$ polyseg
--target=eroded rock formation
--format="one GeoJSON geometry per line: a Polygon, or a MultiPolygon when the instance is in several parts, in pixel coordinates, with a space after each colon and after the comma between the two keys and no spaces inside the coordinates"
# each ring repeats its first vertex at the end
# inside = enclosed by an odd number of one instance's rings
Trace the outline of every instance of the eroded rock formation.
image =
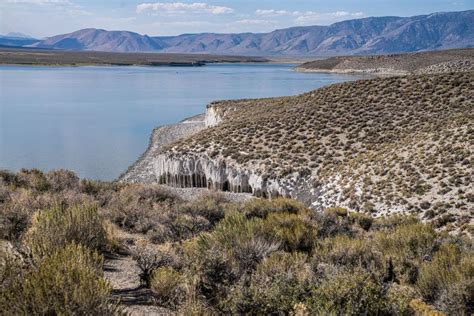
{"type": "Polygon", "coordinates": [[[203,155],[180,155],[161,154],[154,160],[154,171],[158,183],[183,188],[198,187],[221,191],[228,191],[238,193],[251,193],[259,197],[291,196],[291,192],[276,181],[266,179],[250,170],[245,170],[234,167],[230,165],[223,160],[215,160],[203,155]]]}

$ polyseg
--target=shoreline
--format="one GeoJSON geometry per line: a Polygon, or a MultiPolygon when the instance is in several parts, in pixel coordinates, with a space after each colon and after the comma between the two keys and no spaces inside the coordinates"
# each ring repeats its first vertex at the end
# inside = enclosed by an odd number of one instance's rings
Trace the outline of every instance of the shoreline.
{"type": "Polygon", "coordinates": [[[118,177],[115,181],[121,182],[142,183],[148,183],[153,176],[153,174],[147,173],[148,177],[139,176],[141,170],[149,168],[147,159],[151,158],[152,154],[159,151],[162,147],[178,140],[196,133],[205,128],[204,117],[205,119],[205,113],[201,113],[184,119],[176,123],[163,125],[156,127],[152,130],[146,150],[141,154],[139,158],[122,173],[118,177]]]}
{"type": "Polygon", "coordinates": [[[383,68],[369,69],[365,70],[357,69],[314,69],[299,67],[299,66],[294,68],[295,71],[303,73],[317,73],[340,74],[364,75],[375,76],[403,76],[408,75],[411,73],[406,71],[388,70],[383,70],[383,68]]]}

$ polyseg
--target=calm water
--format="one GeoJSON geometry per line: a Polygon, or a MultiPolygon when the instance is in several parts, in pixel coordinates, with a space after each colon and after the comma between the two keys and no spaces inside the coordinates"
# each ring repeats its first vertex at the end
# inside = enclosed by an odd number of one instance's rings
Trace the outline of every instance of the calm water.
{"type": "Polygon", "coordinates": [[[292,71],[293,65],[267,64],[250,64],[242,65],[222,64],[196,68],[150,67],[45,67],[0,66],[0,169],[18,170],[23,167],[46,170],[64,168],[73,170],[82,177],[107,180],[114,179],[139,157],[146,148],[151,130],[157,126],[176,122],[186,117],[204,112],[206,104],[213,100],[278,96],[298,94],[331,83],[357,79],[353,76],[329,74],[301,73],[292,71]]]}

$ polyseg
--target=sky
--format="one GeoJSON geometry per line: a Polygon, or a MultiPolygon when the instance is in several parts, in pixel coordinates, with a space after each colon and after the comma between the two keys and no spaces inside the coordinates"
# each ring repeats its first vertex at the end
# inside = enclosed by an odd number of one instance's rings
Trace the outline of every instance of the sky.
{"type": "Polygon", "coordinates": [[[474,0],[400,0],[396,1],[382,0],[281,0],[277,1],[263,0],[197,0],[193,1],[111,0],[0,0],[0,34],[6,34],[10,32],[19,32],[39,38],[67,33],[85,28],[100,28],[110,30],[128,30],[152,36],[163,35],[176,35],[186,33],[215,32],[221,33],[250,32],[266,32],[281,28],[305,25],[325,25],[344,20],[375,16],[410,16],[445,11],[458,11],[474,9],[474,0]]]}

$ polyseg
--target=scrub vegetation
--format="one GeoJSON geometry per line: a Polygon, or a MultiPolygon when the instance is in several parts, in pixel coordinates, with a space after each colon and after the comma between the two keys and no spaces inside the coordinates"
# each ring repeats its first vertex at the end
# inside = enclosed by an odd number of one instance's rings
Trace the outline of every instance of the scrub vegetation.
{"type": "Polygon", "coordinates": [[[104,276],[107,264],[113,256],[132,258],[138,268],[141,285],[149,297],[147,304],[161,307],[166,313],[195,314],[284,314],[299,315],[358,314],[375,315],[469,315],[473,313],[474,259],[472,240],[465,234],[442,231],[433,223],[423,223],[417,217],[396,215],[377,218],[338,207],[315,211],[294,200],[280,198],[272,200],[253,199],[246,202],[230,202],[224,195],[210,194],[186,202],[161,186],[113,183],[80,180],[74,173],[62,170],[43,173],[37,170],[23,170],[17,173],[0,172],[0,314],[95,314],[108,315],[125,313],[126,309],[112,285],[115,281],[104,276]]]}
{"type": "Polygon", "coordinates": [[[187,155],[204,156],[215,161],[223,160],[228,165],[240,170],[251,170],[266,179],[277,181],[302,192],[312,190],[320,193],[310,194],[310,201],[317,208],[340,206],[367,214],[407,213],[425,217],[436,222],[437,226],[454,230],[467,228],[474,201],[472,170],[474,145],[474,87],[474,72],[459,72],[439,75],[420,75],[362,80],[333,85],[293,97],[215,102],[210,105],[223,121],[219,124],[168,146],[164,153],[172,156],[187,155]]]}

